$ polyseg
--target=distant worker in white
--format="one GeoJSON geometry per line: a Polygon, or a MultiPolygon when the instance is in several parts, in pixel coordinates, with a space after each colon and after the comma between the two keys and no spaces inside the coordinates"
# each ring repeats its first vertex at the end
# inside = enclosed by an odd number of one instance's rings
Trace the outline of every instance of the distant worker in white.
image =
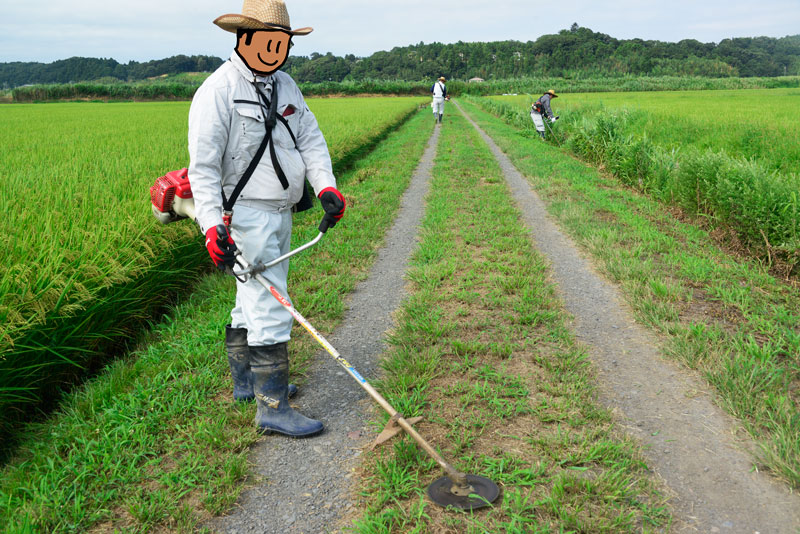
{"type": "Polygon", "coordinates": [[[440,77],[437,81],[431,88],[431,92],[433,96],[432,106],[435,122],[441,123],[442,121],[445,103],[446,100],[449,100],[445,83],[446,79],[444,77],[440,77]]]}
{"type": "Polygon", "coordinates": [[[545,139],[545,125],[544,121],[548,120],[553,123],[559,118],[553,114],[551,107],[551,98],[558,98],[554,90],[550,89],[533,104],[531,110],[531,117],[538,133],[542,139],[545,139]]]}
{"type": "MultiPolygon", "coordinates": [[[[236,34],[236,45],[231,57],[204,82],[193,98],[189,114],[189,179],[196,206],[197,221],[205,234],[209,254],[218,268],[233,267],[236,249],[252,264],[268,262],[289,252],[293,212],[311,207],[307,179],[321,202],[329,228],[343,216],[346,202],[337,187],[326,141],[293,78],[278,69],[286,62],[293,37],[310,33],[312,28],[291,29],[289,15],[283,0],[244,0],[242,14],[224,14],[213,22],[222,29],[236,34]]],[[[288,396],[296,389],[288,384],[289,362],[287,345],[293,320],[289,312],[253,278],[244,283],[238,280],[235,303],[225,337],[235,400],[257,401],[256,425],[263,431],[298,437],[316,434],[323,430],[322,422],[301,415],[289,405],[288,396]]],[[[262,274],[283,296],[287,294],[288,261],[266,269],[262,274]]]]}

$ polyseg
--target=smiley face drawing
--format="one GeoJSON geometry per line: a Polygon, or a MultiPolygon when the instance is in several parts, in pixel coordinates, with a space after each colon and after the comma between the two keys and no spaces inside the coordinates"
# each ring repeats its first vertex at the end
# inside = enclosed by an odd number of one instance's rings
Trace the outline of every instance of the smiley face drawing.
{"type": "Polygon", "coordinates": [[[238,30],[237,35],[237,44],[235,50],[248,67],[253,71],[260,74],[270,74],[280,69],[287,60],[291,42],[291,34],[281,30],[238,30]]]}

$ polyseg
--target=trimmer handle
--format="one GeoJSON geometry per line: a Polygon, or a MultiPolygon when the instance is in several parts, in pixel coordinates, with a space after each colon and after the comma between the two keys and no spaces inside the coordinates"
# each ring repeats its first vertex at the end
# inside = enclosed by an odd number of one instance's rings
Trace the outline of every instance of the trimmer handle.
{"type": "Polygon", "coordinates": [[[330,221],[327,215],[325,216],[324,216],[321,222],[318,227],[319,232],[323,234],[331,227],[330,221]]]}
{"type": "Polygon", "coordinates": [[[242,268],[241,270],[235,269],[226,270],[227,273],[233,275],[242,282],[246,282],[248,278],[284,261],[297,254],[315,245],[321,240],[324,234],[330,226],[330,222],[327,218],[323,218],[318,228],[320,233],[314,239],[282,256],[276,258],[265,264],[253,265],[248,262],[242,255],[240,250],[236,250],[236,262],[238,266],[242,268]]]}

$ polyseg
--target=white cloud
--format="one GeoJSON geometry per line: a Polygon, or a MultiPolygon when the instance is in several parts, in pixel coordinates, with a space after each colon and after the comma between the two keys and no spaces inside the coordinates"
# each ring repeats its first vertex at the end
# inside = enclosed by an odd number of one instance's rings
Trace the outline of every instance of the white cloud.
{"type": "MultiPolygon", "coordinates": [[[[372,0],[286,0],[294,27],[313,26],[316,30],[308,36],[297,38],[293,54],[307,55],[314,51],[362,55],[419,42],[491,41],[511,39],[525,41],[569,27],[573,22],[617,38],[639,38],[671,41],[692,38],[705,42],[717,42],[727,37],[767,35],[777,37],[800,32],[800,11],[795,0],[708,0],[704,2],[677,0],[671,2],[623,0],[615,2],[613,9],[595,0],[548,2],[525,0],[460,0],[384,2],[372,0]]],[[[0,61],[51,61],[72,56],[111,57],[119,61],[156,59],[178,54],[205,54],[227,57],[233,46],[232,36],[213,25],[212,20],[221,14],[241,11],[242,0],[207,0],[183,1],[144,0],[122,3],[105,0],[49,0],[45,3],[19,2],[4,8],[0,26],[0,61]]]]}

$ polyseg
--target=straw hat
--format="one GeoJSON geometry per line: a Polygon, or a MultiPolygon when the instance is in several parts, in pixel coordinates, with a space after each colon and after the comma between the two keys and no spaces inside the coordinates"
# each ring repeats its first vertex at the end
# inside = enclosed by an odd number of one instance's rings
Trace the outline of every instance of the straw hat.
{"type": "Polygon", "coordinates": [[[439,76],[438,81],[442,81],[442,82],[446,81],[445,77],[440,77],[439,76]]]}
{"type": "Polygon", "coordinates": [[[293,35],[306,35],[312,32],[314,28],[306,27],[294,30],[291,29],[290,20],[284,0],[244,0],[242,14],[225,14],[212,21],[224,30],[235,33],[238,29],[271,30],[279,29],[293,35]]]}
{"type": "Polygon", "coordinates": [[[558,96],[553,89],[549,89],[546,93],[551,95],[552,97],[557,98],[558,96]]]}

